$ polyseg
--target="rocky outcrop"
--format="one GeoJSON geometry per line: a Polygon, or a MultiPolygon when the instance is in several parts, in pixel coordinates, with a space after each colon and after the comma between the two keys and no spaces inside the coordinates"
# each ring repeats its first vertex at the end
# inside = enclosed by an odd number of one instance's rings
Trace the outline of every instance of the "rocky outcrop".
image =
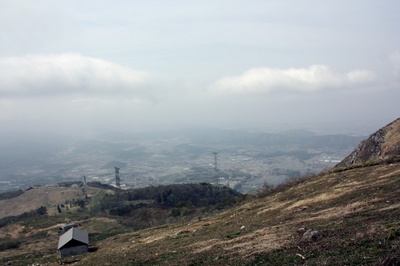
{"type": "Polygon", "coordinates": [[[337,167],[348,166],[354,164],[360,164],[365,163],[369,161],[377,161],[390,159],[392,157],[396,156],[400,156],[400,118],[396,119],[396,120],[369,136],[369,138],[361,142],[356,149],[336,166],[337,167]]]}

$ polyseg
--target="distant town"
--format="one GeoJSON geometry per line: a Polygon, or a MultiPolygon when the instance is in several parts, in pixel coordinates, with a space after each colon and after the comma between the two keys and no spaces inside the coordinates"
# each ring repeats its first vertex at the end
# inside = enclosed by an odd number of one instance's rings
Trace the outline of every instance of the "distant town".
{"type": "MultiPolygon", "coordinates": [[[[37,145],[32,147],[25,143],[26,147],[22,148],[23,155],[15,154],[15,162],[2,168],[0,174],[0,191],[21,189],[40,184],[53,184],[69,181],[83,181],[84,176],[88,181],[97,181],[116,186],[115,167],[119,168],[120,188],[138,188],[152,185],[208,182],[214,185],[226,186],[244,193],[252,192],[265,183],[276,185],[289,178],[321,172],[337,163],[355,147],[362,137],[339,135],[319,135],[306,131],[292,131],[280,133],[260,133],[232,132],[225,129],[201,132],[180,132],[176,135],[144,136],[132,135],[99,137],[95,139],[72,141],[68,143],[44,143],[39,149],[37,145]]],[[[7,149],[2,149],[5,154],[7,149]]]]}

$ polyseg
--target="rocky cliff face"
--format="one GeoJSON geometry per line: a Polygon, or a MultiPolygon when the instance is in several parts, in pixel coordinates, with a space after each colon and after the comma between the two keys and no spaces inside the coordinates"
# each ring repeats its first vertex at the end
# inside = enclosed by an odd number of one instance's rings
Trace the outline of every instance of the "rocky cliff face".
{"type": "Polygon", "coordinates": [[[369,136],[369,138],[361,142],[355,150],[336,166],[346,166],[354,164],[363,163],[370,161],[385,160],[390,158],[394,156],[400,156],[400,118],[396,119],[396,120],[369,136]]]}

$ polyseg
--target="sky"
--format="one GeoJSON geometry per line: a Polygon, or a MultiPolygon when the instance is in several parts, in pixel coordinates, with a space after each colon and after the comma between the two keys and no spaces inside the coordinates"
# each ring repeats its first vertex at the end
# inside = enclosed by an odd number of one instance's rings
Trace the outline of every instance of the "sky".
{"type": "Polygon", "coordinates": [[[267,130],[281,126],[292,127],[330,127],[333,132],[341,132],[352,127],[365,129],[361,134],[369,134],[400,116],[400,0],[379,1],[371,0],[350,1],[262,0],[231,1],[219,0],[207,1],[159,0],[139,1],[67,0],[0,0],[0,132],[39,132],[89,135],[101,131],[143,131],[192,127],[208,127],[259,130],[267,130]]]}

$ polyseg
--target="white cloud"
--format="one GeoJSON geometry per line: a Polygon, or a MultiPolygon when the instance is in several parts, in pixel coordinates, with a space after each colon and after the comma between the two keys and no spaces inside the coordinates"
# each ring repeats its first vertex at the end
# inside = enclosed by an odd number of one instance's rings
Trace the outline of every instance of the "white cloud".
{"type": "Polygon", "coordinates": [[[0,97],[21,97],[67,95],[110,95],[131,92],[133,92],[148,80],[149,75],[114,63],[99,59],[71,53],[66,54],[48,55],[30,55],[0,59],[0,97]]]}
{"type": "Polygon", "coordinates": [[[346,74],[347,78],[347,83],[350,84],[365,84],[374,81],[376,77],[374,72],[367,70],[355,70],[346,74]]]}
{"type": "Polygon", "coordinates": [[[310,92],[333,88],[339,88],[369,83],[375,79],[375,75],[372,71],[366,70],[355,70],[345,74],[339,74],[332,71],[328,66],[322,65],[313,65],[307,68],[291,68],[287,69],[267,68],[253,68],[238,76],[228,77],[222,79],[217,82],[215,88],[216,92],[223,93],[263,93],[275,91],[310,92]]]}

